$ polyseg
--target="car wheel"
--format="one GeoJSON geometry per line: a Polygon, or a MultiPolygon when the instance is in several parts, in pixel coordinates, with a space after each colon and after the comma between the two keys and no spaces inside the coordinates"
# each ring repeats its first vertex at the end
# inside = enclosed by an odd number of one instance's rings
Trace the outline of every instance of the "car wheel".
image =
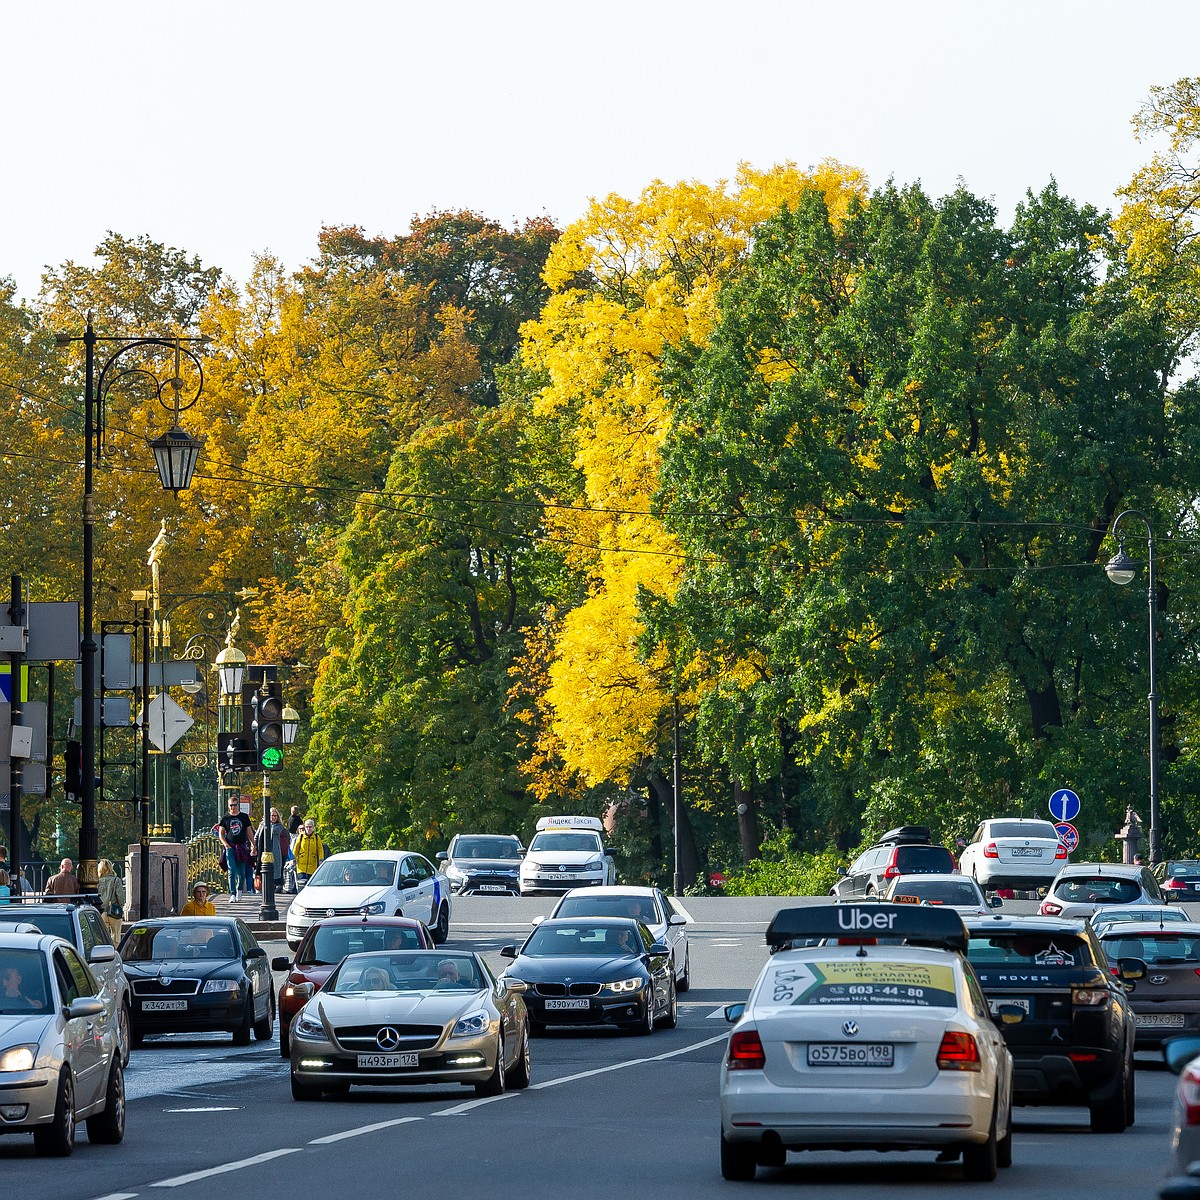
{"type": "Polygon", "coordinates": [[[505,1091],[504,1048],[503,1035],[498,1040],[496,1061],[494,1069],[486,1081],[474,1085],[476,1093],[481,1096],[499,1096],[505,1091]]]}
{"type": "Polygon", "coordinates": [[[963,1157],[962,1168],[964,1180],[974,1182],[988,1182],[996,1179],[998,1164],[998,1144],[996,1134],[996,1114],[994,1110],[987,1140],[981,1145],[972,1144],[963,1147],[963,1157]]]}
{"type": "Polygon", "coordinates": [[[653,987],[652,982],[645,1006],[645,1010],[639,1022],[632,1028],[637,1035],[644,1036],[652,1034],[655,1027],[653,987]]]}
{"type": "Polygon", "coordinates": [[[441,945],[447,940],[449,931],[449,910],[447,905],[443,903],[439,908],[436,920],[431,931],[431,936],[435,945],[441,945]]]}
{"type": "Polygon", "coordinates": [[[274,996],[272,991],[268,995],[267,1014],[263,1020],[254,1023],[253,1031],[256,1039],[260,1041],[270,1040],[273,1036],[275,1011],[274,996]]]}
{"type": "Polygon", "coordinates": [[[753,1181],[757,1168],[756,1156],[753,1147],[729,1142],[722,1132],[720,1146],[720,1160],[722,1177],[728,1181],[753,1181]]]}
{"type": "Polygon", "coordinates": [[[681,975],[677,981],[676,988],[677,992],[684,993],[688,991],[690,987],[690,945],[685,951],[685,956],[684,969],[681,975]]]}
{"type": "Polygon", "coordinates": [[[233,1033],[233,1045],[243,1046],[250,1045],[253,1028],[253,1015],[252,1000],[248,997],[244,1007],[242,1022],[233,1033]]]}
{"type": "MultiPolygon", "coordinates": [[[[1127,1108],[1128,1078],[1122,1077],[1114,1094],[1108,1101],[1089,1107],[1090,1119],[1090,1126],[1093,1132],[1102,1133],[1116,1133],[1123,1132],[1127,1126],[1127,1108]]],[[[1127,1074],[1129,1069],[1127,1064],[1126,1069],[1127,1074]]]]}
{"type": "Polygon", "coordinates": [[[123,1067],[128,1065],[132,1045],[131,1018],[128,1002],[121,1002],[119,1007],[118,1024],[118,1037],[121,1048],[121,1063],[123,1067]]]}
{"type": "Polygon", "coordinates": [[[669,984],[668,1004],[666,1012],[661,1018],[661,1023],[664,1028],[673,1029],[677,1027],[678,1021],[678,1008],[676,987],[673,980],[669,984]]]}
{"type": "Polygon", "coordinates": [[[302,1102],[319,1100],[323,1090],[318,1086],[312,1085],[300,1082],[293,1070],[291,1074],[291,1092],[293,1100],[302,1102]]]}
{"type": "Polygon", "coordinates": [[[1010,1106],[1008,1114],[1007,1131],[1005,1137],[997,1141],[997,1165],[1001,1168],[1011,1168],[1013,1159],[1012,1152],[1013,1131],[1012,1126],[1012,1111],[1010,1106]]]}
{"type": "Polygon", "coordinates": [[[281,1017],[279,1027],[279,1040],[280,1056],[284,1058],[290,1057],[290,1023],[285,1022],[281,1017]]]}
{"type": "Polygon", "coordinates": [[[86,1120],[88,1142],[102,1144],[118,1144],[123,1140],[125,1129],[126,1107],[122,1068],[120,1064],[114,1061],[106,1088],[104,1110],[99,1114],[86,1120]]]}
{"type": "Polygon", "coordinates": [[[507,1085],[515,1089],[522,1089],[528,1087],[531,1079],[531,1060],[529,1040],[529,1030],[527,1029],[524,1036],[520,1050],[507,1079],[507,1085]]]}
{"type": "Polygon", "coordinates": [[[34,1133],[35,1152],[41,1155],[63,1157],[68,1156],[73,1152],[75,1140],[75,1121],[73,1081],[69,1071],[63,1070],[60,1080],[52,1124],[36,1127],[34,1133]]]}
{"type": "Polygon", "coordinates": [[[878,894],[876,888],[873,886],[869,886],[866,891],[866,897],[869,899],[875,899],[878,894]]]}

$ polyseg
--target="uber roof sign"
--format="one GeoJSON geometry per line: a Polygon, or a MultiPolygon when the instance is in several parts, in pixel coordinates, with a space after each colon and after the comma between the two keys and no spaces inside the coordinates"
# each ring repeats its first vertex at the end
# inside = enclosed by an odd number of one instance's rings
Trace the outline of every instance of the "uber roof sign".
{"type": "Polygon", "coordinates": [[[770,947],[782,946],[798,939],[885,936],[902,939],[910,943],[940,946],[966,952],[967,931],[960,915],[954,911],[935,907],[880,903],[832,904],[782,909],[772,920],[766,932],[766,941],[770,947]]]}

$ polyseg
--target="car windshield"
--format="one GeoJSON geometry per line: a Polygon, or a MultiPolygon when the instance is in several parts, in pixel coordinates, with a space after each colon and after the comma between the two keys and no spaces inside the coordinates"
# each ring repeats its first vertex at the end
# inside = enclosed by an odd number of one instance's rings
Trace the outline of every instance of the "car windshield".
{"type": "Polygon", "coordinates": [[[1054,889],[1055,898],[1070,903],[1127,904],[1140,898],[1143,892],[1135,880],[1098,875],[1085,877],[1077,876],[1061,880],[1054,889]]]}
{"type": "Polygon", "coordinates": [[[1052,823],[1039,821],[1016,822],[995,821],[989,825],[989,836],[993,838],[1043,838],[1058,841],[1058,834],[1052,823]]]}
{"type": "Polygon", "coordinates": [[[11,924],[24,923],[33,924],[44,934],[60,937],[74,944],[77,942],[72,917],[66,913],[54,912],[54,913],[31,911],[27,908],[6,906],[0,910],[0,922],[11,924]]]}
{"type": "Polygon", "coordinates": [[[542,923],[531,935],[520,952],[525,956],[535,957],[588,956],[615,957],[639,957],[646,952],[635,927],[631,924],[608,924],[600,925],[578,922],[560,925],[556,923],[542,923]]]}
{"type": "Polygon", "coordinates": [[[601,843],[598,835],[591,832],[547,832],[536,834],[530,846],[530,851],[543,851],[558,852],[563,851],[600,853],[601,843]]]}
{"type": "Polygon", "coordinates": [[[915,878],[902,880],[896,884],[892,893],[893,898],[905,895],[933,904],[982,906],[984,902],[983,898],[976,885],[968,880],[956,881],[925,881],[915,878]]]}
{"type": "Polygon", "coordinates": [[[403,993],[438,991],[480,991],[485,986],[474,958],[469,955],[449,955],[427,951],[414,953],[383,953],[351,955],[342,962],[326,986],[326,991],[343,996],[376,992],[403,993]]]}
{"type": "Polygon", "coordinates": [[[1094,965],[1092,952],[1083,937],[1070,932],[1024,932],[1012,931],[984,936],[972,935],[968,944],[968,958],[976,967],[999,966],[1035,966],[1042,967],[1094,965]]]}
{"type": "Polygon", "coordinates": [[[169,960],[195,960],[216,961],[237,959],[241,957],[234,930],[223,926],[207,924],[190,924],[185,920],[176,919],[166,926],[134,925],[121,943],[120,954],[126,962],[169,960]]]}
{"type": "Polygon", "coordinates": [[[425,944],[417,927],[394,926],[378,927],[317,925],[310,939],[304,943],[297,957],[297,965],[331,965],[339,962],[348,955],[356,953],[425,948],[425,944]]]}
{"type": "Polygon", "coordinates": [[[1128,936],[1116,933],[1101,939],[1107,956],[1114,961],[1121,958],[1136,958],[1144,960],[1149,966],[1191,963],[1200,964],[1200,935],[1162,932],[1151,934],[1141,931],[1135,936],[1128,936]]]}
{"type": "Polygon", "coordinates": [[[451,857],[456,861],[475,859],[493,859],[516,860],[520,858],[518,843],[507,838],[475,836],[463,836],[456,839],[451,857]]]}
{"type": "Polygon", "coordinates": [[[39,950],[13,949],[0,950],[0,1014],[11,1015],[47,1008],[51,1000],[46,960],[39,950]]]}
{"type": "Polygon", "coordinates": [[[1200,862],[1194,861],[1174,861],[1168,863],[1166,869],[1168,875],[1172,877],[1187,877],[1200,876],[1200,862]]]}
{"type": "Polygon", "coordinates": [[[555,912],[555,917],[628,917],[649,924],[658,923],[661,919],[658,915],[654,898],[647,896],[620,896],[587,894],[563,898],[555,912]]]}
{"type": "Polygon", "coordinates": [[[306,887],[338,887],[347,886],[370,887],[391,887],[395,880],[398,863],[395,859],[328,859],[320,865],[308,882],[306,887]]]}

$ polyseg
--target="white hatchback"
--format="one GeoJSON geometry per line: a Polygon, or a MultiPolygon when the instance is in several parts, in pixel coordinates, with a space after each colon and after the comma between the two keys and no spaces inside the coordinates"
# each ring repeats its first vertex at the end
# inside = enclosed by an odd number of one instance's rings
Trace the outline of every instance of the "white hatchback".
{"type": "Polygon", "coordinates": [[[1047,820],[1027,818],[1000,818],[983,821],[961,854],[960,867],[963,874],[973,877],[984,890],[1037,888],[1049,885],[1057,873],[1068,862],[1068,854],[1054,825],[1047,820]]]}
{"type": "MultiPolygon", "coordinates": [[[[942,1156],[962,1154],[964,1176],[971,1180],[993,1180],[997,1167],[1011,1165],[1013,1061],[965,953],[967,934],[958,914],[921,905],[845,904],[781,910],[766,933],[769,946],[823,937],[827,944],[779,951],[766,964],[745,1005],[730,1005],[725,1014],[734,1023],[720,1077],[721,1169],[726,1180],[750,1180],[759,1165],[783,1166],[789,1150],[937,1150],[942,1156]],[[876,944],[900,936],[910,944],[876,944]]],[[[1019,1022],[1024,1014],[1003,1009],[1000,1019],[1019,1022]]]]}
{"type": "Polygon", "coordinates": [[[1041,914],[1069,919],[1089,918],[1098,911],[1110,906],[1164,906],[1168,900],[1147,867],[1139,865],[1099,863],[1079,863],[1065,867],[1054,880],[1039,909],[1041,914]]]}

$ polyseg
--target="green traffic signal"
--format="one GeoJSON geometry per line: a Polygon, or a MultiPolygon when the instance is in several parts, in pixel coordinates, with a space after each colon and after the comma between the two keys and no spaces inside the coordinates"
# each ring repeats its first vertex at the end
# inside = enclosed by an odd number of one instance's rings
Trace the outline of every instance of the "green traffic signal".
{"type": "Polygon", "coordinates": [[[262,749],[260,757],[261,766],[263,770],[276,770],[282,767],[284,759],[283,751],[279,748],[275,746],[269,746],[262,749]]]}

